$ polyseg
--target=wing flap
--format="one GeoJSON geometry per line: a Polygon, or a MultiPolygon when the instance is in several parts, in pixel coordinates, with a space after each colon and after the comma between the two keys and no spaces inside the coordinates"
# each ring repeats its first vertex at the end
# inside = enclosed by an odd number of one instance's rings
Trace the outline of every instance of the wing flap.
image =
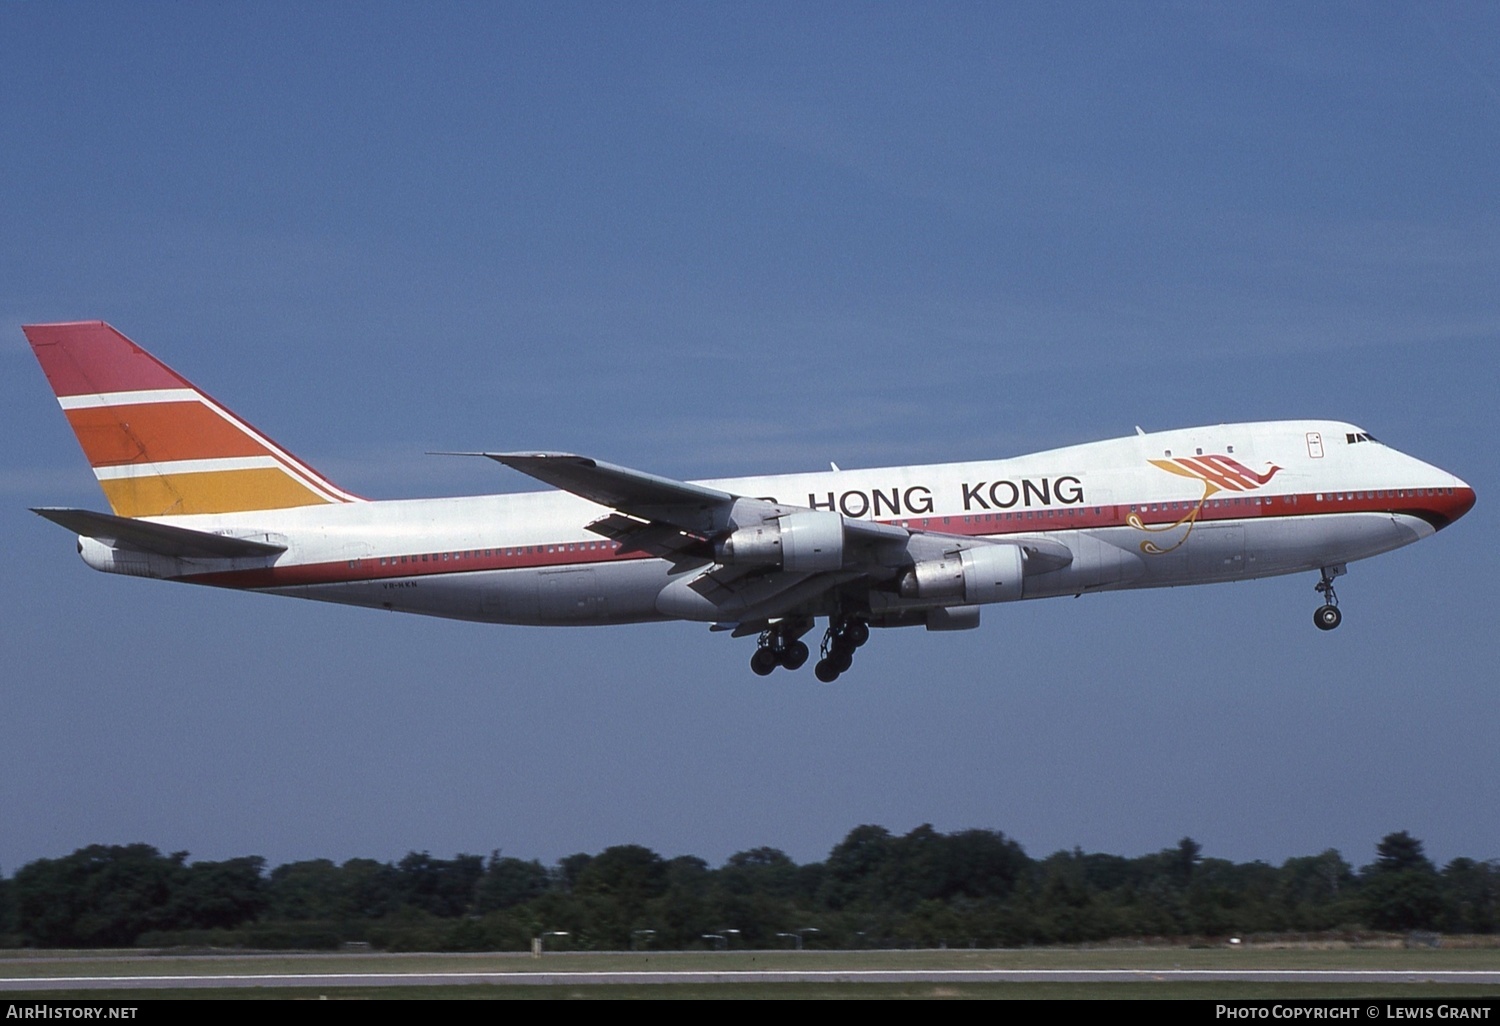
{"type": "Polygon", "coordinates": [[[625,555],[640,552],[678,562],[703,562],[712,558],[712,552],[701,537],[686,533],[669,523],[645,521],[624,514],[612,513],[587,525],[586,530],[621,543],[620,553],[625,555]]]}

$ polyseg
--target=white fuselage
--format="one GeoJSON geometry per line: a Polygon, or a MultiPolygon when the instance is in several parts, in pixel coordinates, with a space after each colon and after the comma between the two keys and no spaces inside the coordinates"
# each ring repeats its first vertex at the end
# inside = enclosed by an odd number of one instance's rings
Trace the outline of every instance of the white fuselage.
{"type": "MultiPolygon", "coordinates": [[[[1067,547],[1071,564],[1025,578],[1023,598],[1104,590],[1218,582],[1313,570],[1368,557],[1420,540],[1469,509],[1473,490],[1454,476],[1375,441],[1351,424],[1319,421],[1224,425],[1144,434],[993,461],[825,472],[701,482],[724,491],[975,541],[1044,538],[1067,547]]],[[[690,568],[625,548],[587,529],[611,511],[564,491],[454,498],[360,502],[247,513],[154,518],[159,522],[280,544],[287,550],[274,558],[200,560],[125,553],[82,538],[83,557],[100,569],[454,618],[517,624],[603,624],[669,619],[733,621],[750,610],[725,606],[675,585],[690,568]]],[[[903,598],[892,589],[868,591],[870,622],[896,624],[935,602],[903,598]]],[[[825,614],[826,593],[798,612],[825,614]]]]}

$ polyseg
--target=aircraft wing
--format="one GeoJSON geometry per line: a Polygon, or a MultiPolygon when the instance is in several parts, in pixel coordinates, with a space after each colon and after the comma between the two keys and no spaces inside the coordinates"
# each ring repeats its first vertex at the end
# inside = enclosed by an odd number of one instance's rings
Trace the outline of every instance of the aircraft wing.
{"type": "MultiPolygon", "coordinates": [[[[564,490],[645,521],[669,523],[688,531],[704,530],[705,514],[728,510],[737,502],[749,498],[701,485],[683,482],[573,454],[561,453],[483,453],[465,455],[481,455],[564,490]]],[[[845,531],[862,541],[903,541],[911,535],[905,528],[846,518],[845,531]]],[[[747,500],[771,507],[780,505],[759,500],[747,500]]]]}
{"type": "Polygon", "coordinates": [[[671,479],[573,454],[561,453],[486,453],[482,455],[551,485],[607,507],[647,520],[668,522],[687,527],[701,520],[703,513],[730,506],[737,497],[727,492],[671,479]]]}
{"type": "MultiPolygon", "coordinates": [[[[703,545],[709,534],[724,527],[724,522],[731,510],[742,509],[770,518],[806,510],[802,508],[738,495],[702,485],[679,481],[570,453],[501,453],[481,452],[452,455],[480,455],[618,512],[591,523],[590,530],[651,554],[682,556],[689,553],[707,558],[703,545]]],[[[857,545],[895,544],[902,547],[915,536],[924,540],[924,549],[939,546],[949,550],[986,544],[970,537],[911,530],[901,526],[845,517],[842,524],[847,540],[857,545]]],[[[1072,557],[1067,547],[1053,540],[1030,537],[1002,544],[1020,544],[1039,572],[1068,564],[1072,557]]]]}
{"type": "MultiPolygon", "coordinates": [[[[997,542],[924,531],[821,512],[671,479],[569,453],[484,453],[462,454],[481,455],[614,511],[588,525],[591,531],[619,541],[623,551],[643,551],[672,561],[680,572],[694,567],[700,572],[676,585],[742,621],[772,616],[834,588],[853,584],[861,578],[890,581],[902,569],[917,561],[948,558],[961,551],[1000,545],[1018,547],[1030,573],[1044,572],[1072,562],[1071,550],[1055,540],[1032,537],[997,542]],[[779,549],[763,561],[737,551],[730,557],[723,539],[733,528],[775,523],[789,549],[794,541],[786,532],[810,528],[830,558],[797,565],[779,549]]],[[[730,540],[748,532],[739,529],[730,540]]]]}

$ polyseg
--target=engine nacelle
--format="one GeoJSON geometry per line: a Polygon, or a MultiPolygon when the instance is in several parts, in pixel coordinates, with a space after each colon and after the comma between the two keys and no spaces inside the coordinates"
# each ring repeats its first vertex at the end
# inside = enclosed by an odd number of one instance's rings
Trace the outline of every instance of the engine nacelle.
{"type": "Polygon", "coordinates": [[[820,572],[841,569],[844,559],[844,529],[842,516],[834,512],[807,511],[793,513],[754,526],[741,528],[715,544],[715,557],[724,564],[777,566],[793,572],[820,572]]]}
{"type": "Polygon", "coordinates": [[[902,598],[925,600],[955,599],[966,606],[1015,600],[1022,598],[1024,559],[1020,547],[1015,545],[986,545],[961,551],[955,556],[917,562],[901,579],[899,587],[902,598]]]}
{"type": "Polygon", "coordinates": [[[980,625],[981,611],[979,606],[959,606],[937,607],[927,611],[924,622],[926,630],[930,632],[939,631],[954,631],[975,629],[980,625]]]}

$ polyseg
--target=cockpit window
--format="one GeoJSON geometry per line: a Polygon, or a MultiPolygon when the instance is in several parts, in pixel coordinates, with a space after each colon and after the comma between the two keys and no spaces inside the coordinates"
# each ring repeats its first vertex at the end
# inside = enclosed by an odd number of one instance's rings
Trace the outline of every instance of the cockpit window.
{"type": "Polygon", "coordinates": [[[1364,432],[1358,433],[1346,433],[1346,440],[1347,444],[1353,444],[1365,442],[1375,442],[1377,441],[1371,434],[1364,432]]]}

